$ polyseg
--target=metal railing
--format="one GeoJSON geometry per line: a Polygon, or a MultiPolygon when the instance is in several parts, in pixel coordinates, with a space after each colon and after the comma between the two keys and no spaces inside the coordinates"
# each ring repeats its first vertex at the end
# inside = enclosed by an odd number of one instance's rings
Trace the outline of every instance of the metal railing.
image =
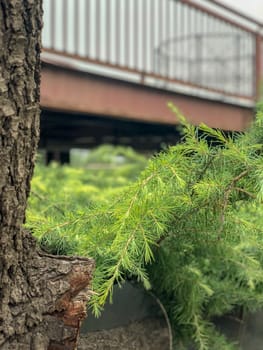
{"type": "Polygon", "coordinates": [[[43,44],[46,51],[61,54],[65,56],[106,67],[117,69],[121,71],[139,74],[142,83],[147,84],[147,79],[154,79],[158,84],[163,83],[163,87],[170,87],[174,84],[211,91],[225,95],[254,101],[258,95],[261,66],[261,36],[259,32],[259,23],[224,6],[220,7],[217,1],[211,1],[216,7],[212,9],[192,0],[56,0],[44,0],[44,19],[43,44]]]}

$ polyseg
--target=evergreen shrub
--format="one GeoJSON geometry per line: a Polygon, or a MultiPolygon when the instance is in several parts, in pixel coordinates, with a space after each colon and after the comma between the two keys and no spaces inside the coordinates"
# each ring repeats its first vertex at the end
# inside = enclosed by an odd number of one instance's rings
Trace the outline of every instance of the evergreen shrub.
{"type": "MultiPolygon", "coordinates": [[[[225,350],[234,349],[235,345],[226,340],[216,329],[211,321],[213,317],[232,312],[241,306],[244,311],[260,309],[263,304],[263,212],[262,208],[263,192],[263,113],[259,110],[255,123],[245,134],[237,134],[232,137],[226,135],[221,131],[212,129],[202,124],[197,128],[191,125],[181,116],[183,142],[164,151],[150,159],[147,166],[135,181],[114,172],[113,177],[121,187],[121,191],[113,182],[111,187],[105,173],[103,178],[88,169],[75,169],[55,166],[47,168],[41,167],[37,169],[32,187],[33,191],[27,216],[27,223],[46,250],[56,253],[84,255],[94,257],[97,265],[93,282],[95,294],[90,303],[94,313],[99,314],[106,300],[111,297],[113,285],[129,279],[140,281],[148,289],[152,288],[165,306],[174,329],[176,349],[188,349],[193,342],[197,350],[225,350]],[[211,139],[215,140],[215,146],[211,146],[211,139]],[[118,182],[118,176],[124,180],[118,182]]],[[[178,114],[176,107],[172,106],[173,110],[178,114]]]]}

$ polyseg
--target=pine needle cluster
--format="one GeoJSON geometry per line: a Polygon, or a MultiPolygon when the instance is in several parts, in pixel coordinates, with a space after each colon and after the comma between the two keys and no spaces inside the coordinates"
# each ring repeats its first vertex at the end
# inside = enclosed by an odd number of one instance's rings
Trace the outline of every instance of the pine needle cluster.
{"type": "MultiPolygon", "coordinates": [[[[34,210],[34,199],[29,210],[27,226],[31,228],[45,247],[49,248],[48,241],[52,241],[55,247],[62,246],[63,253],[84,255],[95,257],[97,266],[93,284],[95,294],[91,302],[94,313],[99,314],[106,300],[112,296],[114,283],[122,284],[127,279],[136,279],[148,289],[152,288],[165,305],[174,329],[177,348],[186,349],[193,343],[198,350],[229,350],[235,348],[215,328],[212,322],[213,317],[233,312],[240,306],[245,310],[253,310],[263,307],[263,212],[262,208],[263,192],[263,113],[259,111],[255,123],[247,133],[230,136],[201,124],[198,128],[189,124],[180,114],[175,107],[171,106],[181,119],[183,142],[164,151],[152,158],[145,169],[135,182],[123,187],[122,191],[104,200],[95,200],[85,205],[77,205],[75,209],[65,207],[65,203],[53,202],[52,208],[44,218],[40,219],[34,210]]],[[[33,191],[40,192],[33,187],[33,191]]]]}

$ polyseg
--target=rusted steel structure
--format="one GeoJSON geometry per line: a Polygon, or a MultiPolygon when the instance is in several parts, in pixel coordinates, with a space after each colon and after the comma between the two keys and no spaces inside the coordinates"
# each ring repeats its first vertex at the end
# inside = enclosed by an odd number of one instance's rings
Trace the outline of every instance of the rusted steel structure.
{"type": "Polygon", "coordinates": [[[244,130],[253,117],[253,108],[260,95],[260,85],[262,73],[262,46],[261,23],[214,0],[48,0],[44,0],[45,11],[43,41],[44,46],[43,59],[44,63],[41,96],[44,109],[99,116],[153,123],[174,124],[176,120],[166,108],[166,102],[172,100],[179,106],[189,119],[196,123],[203,121],[212,126],[230,130],[244,130]]]}

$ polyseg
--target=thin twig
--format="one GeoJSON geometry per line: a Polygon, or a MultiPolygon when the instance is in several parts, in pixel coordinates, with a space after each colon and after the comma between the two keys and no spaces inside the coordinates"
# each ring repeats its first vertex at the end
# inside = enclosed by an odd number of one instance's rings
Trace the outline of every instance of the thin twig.
{"type": "Polygon", "coordinates": [[[188,186],[192,188],[191,195],[190,193],[191,197],[192,197],[194,193],[194,184],[196,184],[201,181],[204,177],[211,164],[212,164],[215,159],[215,158],[214,154],[209,154],[208,160],[207,161],[204,166],[204,167],[197,176],[197,179],[191,184],[190,182],[188,186]]]}
{"type": "Polygon", "coordinates": [[[221,234],[223,230],[225,221],[225,214],[229,199],[231,192],[235,186],[235,185],[240,179],[244,177],[249,173],[249,169],[248,169],[244,171],[240,173],[240,174],[233,178],[229,185],[226,187],[226,191],[224,196],[223,201],[222,209],[220,219],[221,225],[219,230],[218,239],[221,234]]]}
{"type": "Polygon", "coordinates": [[[234,189],[245,194],[254,199],[258,198],[256,196],[256,195],[250,192],[245,190],[245,189],[237,187],[232,188],[234,189]]]}

